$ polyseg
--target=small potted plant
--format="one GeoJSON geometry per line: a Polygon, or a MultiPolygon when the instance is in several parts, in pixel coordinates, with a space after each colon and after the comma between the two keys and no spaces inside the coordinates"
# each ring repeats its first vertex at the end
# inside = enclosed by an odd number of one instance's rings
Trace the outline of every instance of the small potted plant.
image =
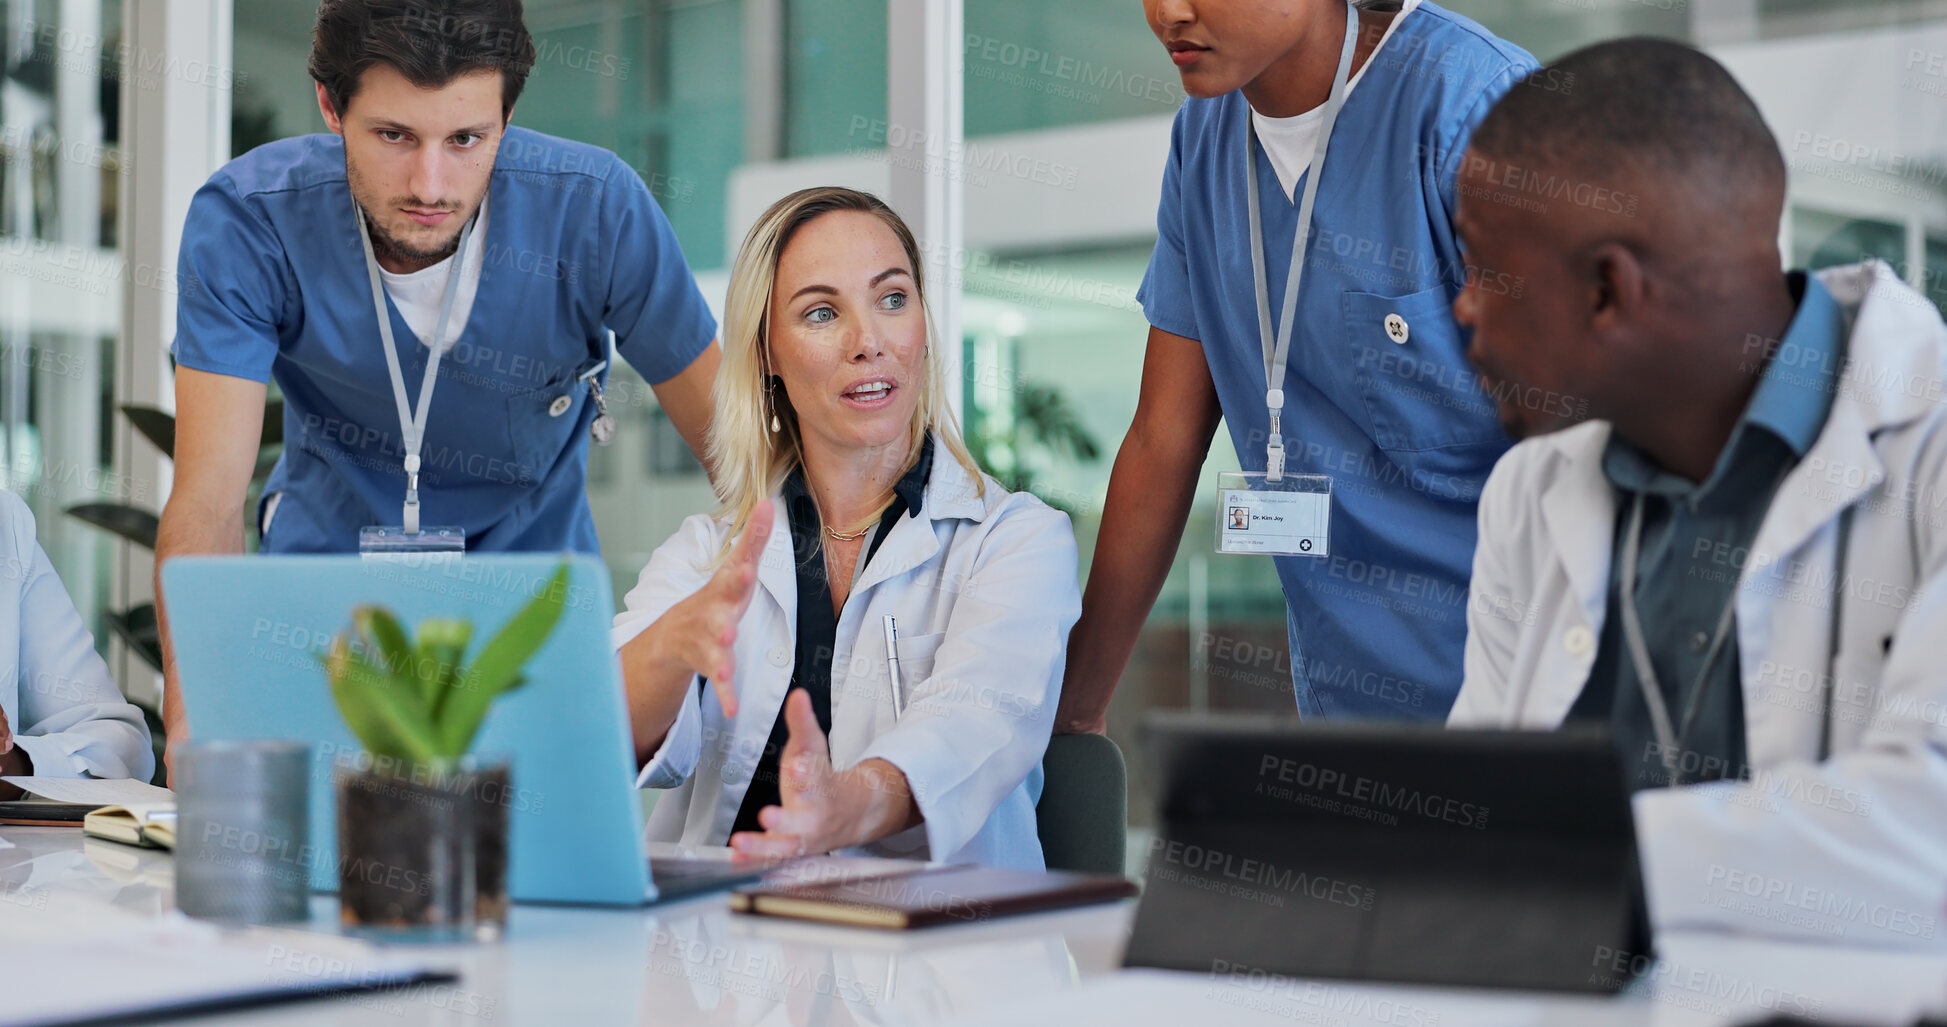
{"type": "Polygon", "coordinates": [[[420,622],[415,641],[388,609],[362,605],[322,658],[337,707],[370,758],[338,764],[335,780],[341,921],[352,928],[406,931],[425,938],[493,938],[502,930],[507,910],[508,804],[512,799],[510,765],[506,759],[484,760],[466,755],[493,701],[524,683],[522,670],[551,634],[562,613],[568,567],[564,561],[541,590],[466,662],[473,626],[468,620],[430,619],[420,622]]]}

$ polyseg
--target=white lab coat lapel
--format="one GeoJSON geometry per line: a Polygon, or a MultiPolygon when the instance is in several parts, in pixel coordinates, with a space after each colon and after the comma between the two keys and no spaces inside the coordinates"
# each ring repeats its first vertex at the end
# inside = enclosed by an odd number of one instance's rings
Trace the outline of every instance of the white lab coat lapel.
{"type": "Polygon", "coordinates": [[[772,497],[771,502],[775,512],[772,532],[760,561],[758,573],[758,588],[761,595],[753,597],[753,603],[766,595],[775,603],[781,616],[794,623],[797,599],[795,557],[788,509],[783,497],[772,497]]]}
{"type": "Polygon", "coordinates": [[[1544,520],[1564,571],[1591,627],[1599,627],[1603,619],[1610,568],[1610,552],[1614,528],[1615,499],[1613,490],[1602,472],[1600,457],[1610,437],[1610,428],[1604,423],[1591,432],[1561,441],[1562,456],[1569,471],[1550,484],[1542,499],[1544,520]]]}
{"type": "Polygon", "coordinates": [[[1536,669],[1540,676],[1526,704],[1534,720],[1551,724],[1564,718],[1580,693],[1593,664],[1605,618],[1616,505],[1614,491],[1602,472],[1600,456],[1611,434],[1607,423],[1564,434],[1555,440],[1565,472],[1550,483],[1542,498],[1543,518],[1558,564],[1576,601],[1575,608],[1564,611],[1550,634],[1553,640],[1536,669]]]}
{"type": "Polygon", "coordinates": [[[942,538],[952,538],[955,520],[984,520],[987,507],[974,491],[973,480],[936,435],[931,470],[918,516],[903,515],[895,521],[848,597],[835,634],[835,652],[851,656],[847,661],[834,660],[832,689],[833,727],[833,755],[836,766],[849,766],[852,751],[889,726],[889,678],[883,659],[882,617],[890,613],[897,618],[902,638],[931,634],[943,629],[922,619],[929,611],[913,601],[928,598],[896,589],[891,597],[883,597],[881,587],[937,558],[942,548],[942,538]],[[854,698],[864,698],[872,711],[865,716],[840,718],[840,709],[854,698]]]}
{"type": "MultiPolygon", "coordinates": [[[[1909,383],[1935,381],[1934,349],[1913,343],[1935,330],[1930,321],[1899,301],[1897,290],[1875,290],[1876,267],[1862,266],[1825,271],[1820,277],[1848,316],[1848,356],[1826,425],[1812,447],[1781,486],[1765,518],[1742,573],[1737,616],[1740,667],[1750,759],[1763,766],[1813,749],[1817,725],[1786,703],[1768,701],[1779,683],[1766,667],[1778,668],[1780,651],[1803,654],[1782,662],[1792,671],[1830,672],[1843,647],[1832,638],[1832,612],[1828,603],[1780,602],[1809,588],[1829,596],[1842,595],[1848,582],[1837,581],[1837,523],[1842,512],[1868,496],[1886,480],[1888,471],[1873,441],[1876,432],[1906,424],[1926,412],[1927,396],[1912,392],[1909,383]]],[[[1846,578],[1872,577],[1872,570],[1849,564],[1846,578]]]]}
{"type": "Polygon", "coordinates": [[[1929,380],[1934,371],[1920,362],[1929,351],[1905,343],[1915,337],[1911,329],[1888,323],[1884,303],[1864,305],[1875,277],[1870,268],[1854,267],[1823,273],[1819,277],[1848,316],[1847,358],[1827,422],[1810,450],[1781,486],[1752,546],[1753,557],[1744,570],[1747,583],[1755,570],[1781,570],[1787,556],[1885,479],[1885,468],[1872,444],[1872,434],[1879,429],[1910,420],[1923,411],[1898,389],[1887,392],[1871,387],[1876,375],[1889,375],[1891,380],[1929,380]]]}
{"type": "MultiPolygon", "coordinates": [[[[1756,766],[1771,766],[1807,750],[1816,720],[1794,705],[1772,701],[1769,693],[1779,686],[1773,673],[1782,651],[1808,655],[1831,653],[1831,609],[1827,600],[1838,589],[1836,559],[1837,520],[1841,511],[1863,498],[1885,478],[1885,467],[1873,447],[1859,406],[1840,397],[1834,404],[1824,428],[1810,450],[1779,487],[1741,570],[1736,617],[1740,680],[1749,761],[1756,766]],[[1819,593],[1817,601],[1779,601],[1802,592],[1819,593]],[[1829,480],[1827,468],[1851,469],[1829,480]]],[[[1795,657],[1786,662],[1793,672],[1825,673],[1828,661],[1822,656],[1811,662],[1795,657]]]]}
{"type": "Polygon", "coordinates": [[[920,517],[902,516],[890,530],[871,564],[865,569],[853,592],[861,594],[890,579],[922,565],[940,551],[940,531],[934,522],[958,519],[983,520],[986,507],[975,491],[975,483],[940,439],[936,436],[930,477],[925,490],[920,517]]]}

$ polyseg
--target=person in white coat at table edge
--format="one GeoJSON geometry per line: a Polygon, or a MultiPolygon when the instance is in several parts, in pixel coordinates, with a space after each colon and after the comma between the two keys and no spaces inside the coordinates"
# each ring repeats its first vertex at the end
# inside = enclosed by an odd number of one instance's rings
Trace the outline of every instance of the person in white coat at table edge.
{"type": "MultiPolygon", "coordinates": [[[[94,646],[94,641],[42,547],[37,543],[35,520],[26,502],[11,492],[0,490],[0,776],[127,778],[147,781],[155,768],[150,732],[140,710],[126,702],[94,646]]],[[[20,798],[20,788],[0,780],[0,801],[20,798]]]]}
{"type": "Polygon", "coordinates": [[[1066,516],[981,474],[963,446],[945,399],[940,352],[929,332],[918,248],[909,229],[878,199],[847,189],[802,190],[775,203],[749,231],[732,271],[709,445],[722,510],[692,517],[650,558],[615,625],[644,787],[671,789],[650,815],[651,839],[731,847],[739,856],[768,858],[839,850],[1036,869],[1043,867],[1034,814],[1070,629],[1080,613],[1076,544],[1066,516]]]}
{"type": "Polygon", "coordinates": [[[1553,67],[1576,82],[1572,94],[1515,89],[1482,121],[1462,166],[1457,226],[1472,269],[1519,276],[1529,284],[1520,300],[1469,287],[1454,311],[1474,331],[1470,357],[1488,380],[1587,400],[1592,422],[1572,425],[1545,408],[1503,404],[1501,417],[1522,441],[1497,465],[1482,496],[1463,684],[1449,721],[1454,726],[1549,728],[1581,720],[1610,726],[1630,781],[1647,898],[1656,928],[1722,929],[1880,943],[1935,943],[1947,892],[1947,407],[1939,402],[1947,369],[1947,330],[1934,306],[1879,261],[1814,273],[1783,273],[1776,239],[1786,191],[1785,161],[1754,103],[1713,59],[1675,42],[1623,39],[1570,55],[1553,67]],[[1580,202],[1606,193],[1623,203],[1580,202]]]}

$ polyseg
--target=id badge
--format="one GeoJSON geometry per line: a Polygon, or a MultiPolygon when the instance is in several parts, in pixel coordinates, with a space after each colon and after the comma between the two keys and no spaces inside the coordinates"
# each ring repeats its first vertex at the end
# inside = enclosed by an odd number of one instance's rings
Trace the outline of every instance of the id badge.
{"type": "Polygon", "coordinates": [[[1227,472],[1219,475],[1217,518],[1217,552],[1321,557],[1329,555],[1329,527],[1331,507],[1331,480],[1329,476],[1285,473],[1279,482],[1269,482],[1264,472],[1227,472]]]}
{"type": "Polygon", "coordinates": [[[410,560],[417,561],[457,559],[465,555],[465,530],[459,527],[424,527],[417,533],[408,533],[403,526],[367,526],[360,529],[359,551],[362,558],[370,560],[410,560]]]}

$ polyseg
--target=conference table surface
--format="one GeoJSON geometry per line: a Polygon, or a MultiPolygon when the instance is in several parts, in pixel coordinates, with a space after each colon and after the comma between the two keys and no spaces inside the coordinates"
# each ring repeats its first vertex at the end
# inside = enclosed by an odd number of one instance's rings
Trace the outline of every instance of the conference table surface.
{"type": "MultiPolygon", "coordinates": [[[[1947,1010],[1947,952],[1842,948],[1721,935],[1671,934],[1657,939],[1662,961],[1616,997],[1554,995],[1288,979],[1257,973],[1176,973],[1119,969],[1135,902],[903,932],[818,925],[731,914],[722,895],[634,910],[516,905],[502,940],[476,944],[386,946],[388,952],[459,973],[458,982],[235,1011],[181,1022],[276,1024],[651,1024],[798,1025],[933,1024],[1022,1025],[1245,1024],[1446,1027],[1461,1025],[1688,1025],[1756,1023],[1783,1012],[1823,1024],[1911,1024],[1919,1013],[1947,1010]]],[[[85,838],[71,828],[1,827],[0,918],[35,908],[93,909],[160,918],[173,911],[173,868],[169,854],[85,838]]],[[[314,895],[310,930],[336,934],[336,898],[314,895]]]]}

